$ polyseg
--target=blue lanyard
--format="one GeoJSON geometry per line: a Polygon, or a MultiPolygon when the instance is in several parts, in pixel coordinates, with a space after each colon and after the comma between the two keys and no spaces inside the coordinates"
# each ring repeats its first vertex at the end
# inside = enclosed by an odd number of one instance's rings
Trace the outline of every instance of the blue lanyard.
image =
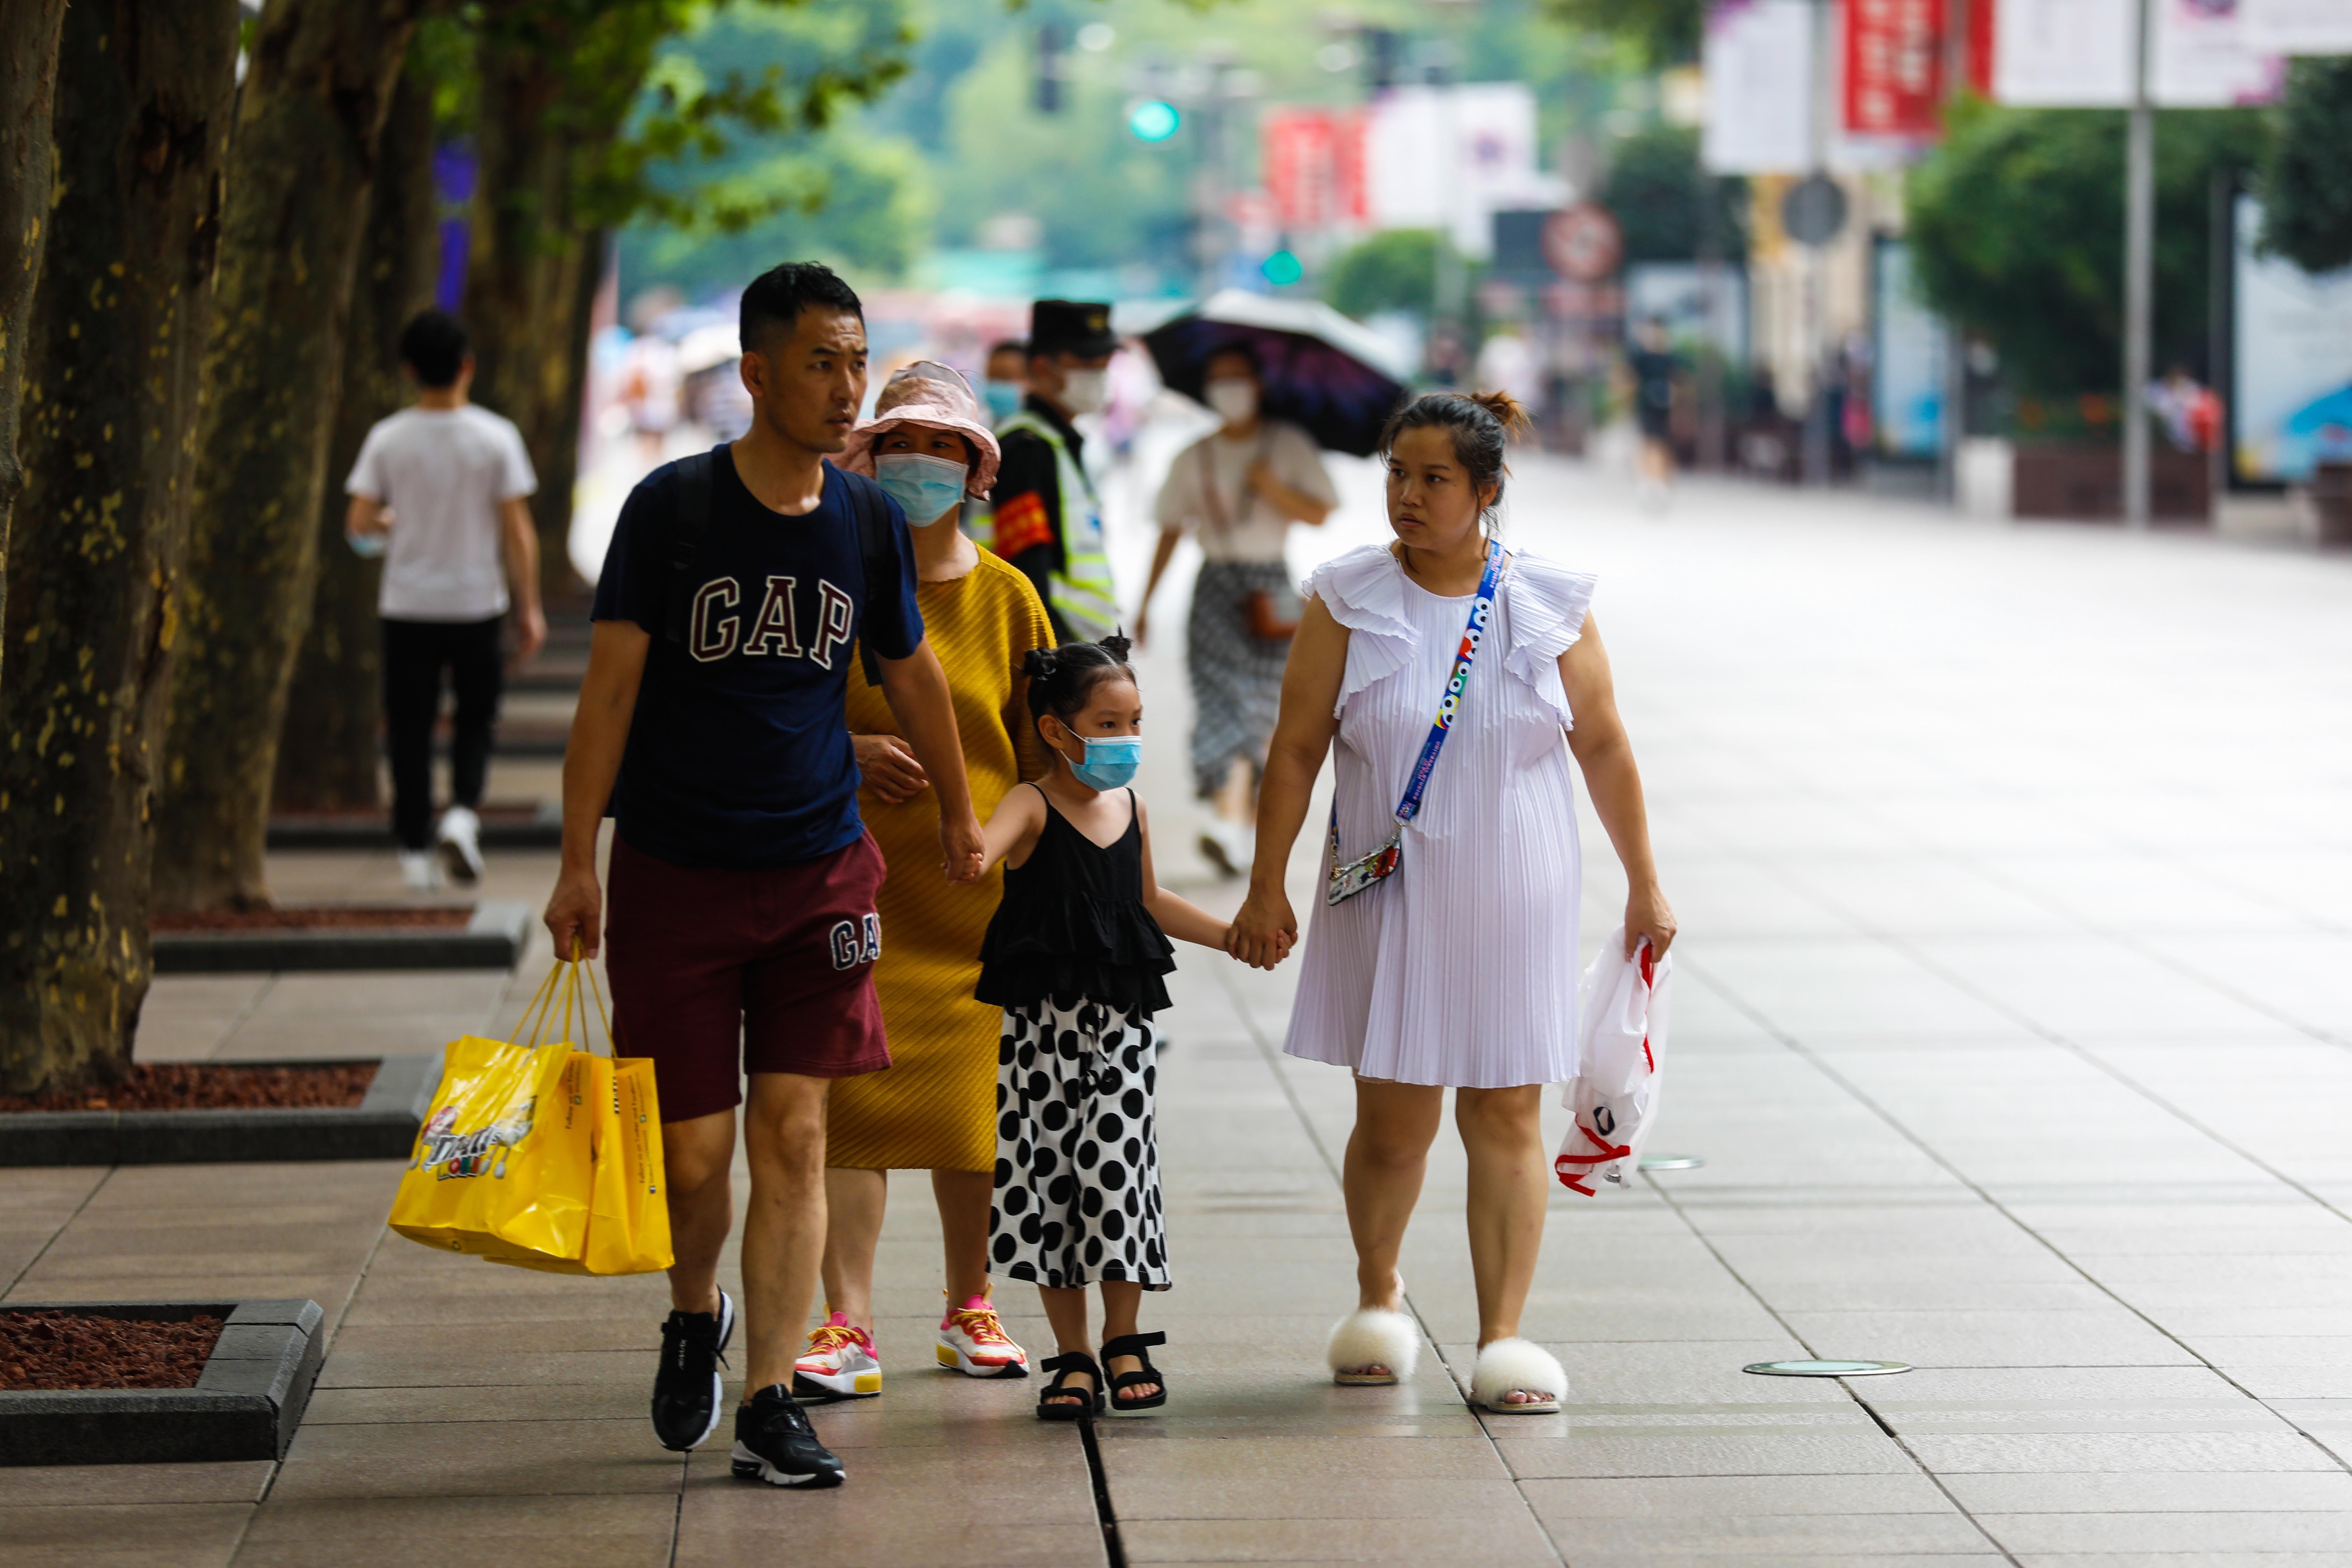
{"type": "Polygon", "coordinates": [[[1505,552],[1499,540],[1490,542],[1485,567],[1457,654],[1431,730],[1423,745],[1408,785],[1394,815],[1400,824],[1409,822],[1418,812],[1433,770],[1464,697],[1472,666],[1493,612],[1495,593],[1505,552]]]}

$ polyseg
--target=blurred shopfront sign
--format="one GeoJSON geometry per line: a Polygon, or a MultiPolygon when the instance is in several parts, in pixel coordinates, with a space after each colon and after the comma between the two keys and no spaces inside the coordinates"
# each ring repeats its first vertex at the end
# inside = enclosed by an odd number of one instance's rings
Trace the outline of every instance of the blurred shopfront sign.
{"type": "Polygon", "coordinates": [[[1366,127],[1364,116],[1353,110],[1277,105],[1267,108],[1262,121],[1261,165],[1265,191],[1272,200],[1277,223],[1286,231],[1312,231],[1344,226],[1361,226],[1370,220],[1370,209],[1364,177],[1366,127]]]}
{"type": "Polygon", "coordinates": [[[1393,88],[1381,93],[1369,105],[1362,151],[1369,222],[1379,229],[1422,227],[1445,229],[1463,256],[1484,260],[1492,244],[1492,215],[1499,209],[1556,207],[1568,195],[1563,181],[1538,170],[1537,98],[1526,82],[1507,81],[1393,88]]]}
{"type": "Polygon", "coordinates": [[[1845,131],[1860,134],[1931,137],[1938,132],[1946,86],[1944,77],[1946,11],[1944,0],[1847,0],[1844,8],[1843,117],[1845,131]]]}
{"type": "Polygon", "coordinates": [[[2261,204],[2252,195],[2241,195],[2236,204],[2232,375],[2228,395],[2235,475],[2247,481],[2307,481],[2318,463],[2352,461],[2352,268],[2315,277],[2282,258],[2261,256],[2256,244],[2261,227],[2261,204]]]}
{"type": "Polygon", "coordinates": [[[1769,174],[1804,171],[1813,166],[1814,6],[1807,0],[1727,0],[1708,9],[1702,57],[1706,83],[1706,119],[1702,135],[1702,156],[1706,168],[1719,174],[1769,174]]]}

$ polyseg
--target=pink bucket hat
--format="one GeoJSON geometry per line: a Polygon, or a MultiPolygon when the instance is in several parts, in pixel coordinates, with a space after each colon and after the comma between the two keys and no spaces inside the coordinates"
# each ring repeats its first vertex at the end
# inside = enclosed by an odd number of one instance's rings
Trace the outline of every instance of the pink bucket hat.
{"type": "Polygon", "coordinates": [[[833,461],[845,471],[870,478],[875,475],[874,445],[884,435],[903,424],[944,429],[966,437],[975,455],[968,475],[967,495],[986,497],[994,483],[1001,453],[982,406],[962,374],[938,361],[916,361],[893,374],[877,398],[875,418],[854,429],[845,448],[833,461]]]}

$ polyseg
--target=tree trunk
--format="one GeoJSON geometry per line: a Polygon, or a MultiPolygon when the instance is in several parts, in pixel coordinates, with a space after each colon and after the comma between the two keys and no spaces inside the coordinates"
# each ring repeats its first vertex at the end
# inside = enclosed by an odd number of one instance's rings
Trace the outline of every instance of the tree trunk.
{"type": "Polygon", "coordinates": [[[554,110],[564,87],[561,64],[538,48],[490,44],[481,49],[478,183],[465,313],[478,361],[474,398],[517,423],[541,483],[531,506],[541,541],[542,588],[550,600],[577,596],[583,589],[567,554],[588,309],[604,254],[595,236],[581,230],[574,198],[574,173],[584,150],[554,110]]]}
{"type": "Polygon", "coordinates": [[[13,0],[0,16],[0,620],[5,620],[6,557],[13,507],[25,484],[17,447],[19,407],[29,315],[38,279],[52,188],[51,122],[59,26],[64,0],[13,0]]]}
{"type": "Polygon", "coordinates": [[[257,28],[239,103],[215,331],[207,346],[188,568],[187,646],[175,680],[154,867],[155,899],[166,910],[205,910],[267,904],[264,852],[270,788],[290,676],[310,610],[316,566],[317,519],[342,359],[352,285],[381,132],[421,0],[270,0],[257,28]]]}
{"type": "Polygon", "coordinates": [[[279,810],[366,810],[380,805],[381,647],[376,612],[382,563],[360,557],[345,544],[342,523],[348,501],[341,487],[372,424],[400,408],[405,397],[396,341],[407,319],[433,303],[438,248],[432,180],[433,125],[430,86],[413,67],[399,78],[384,128],[351,304],[342,374],[317,519],[319,568],[310,622],[289,691],[282,734],[299,742],[279,746],[272,803],[279,810]]]}
{"type": "Polygon", "coordinates": [[[124,1073],[151,972],[148,925],[152,795],[193,472],[198,384],[220,228],[222,170],[235,100],[236,0],[76,0],[62,24],[55,105],[56,202],[27,349],[22,433],[26,481],[8,574],[9,681],[0,701],[0,1092],[41,1091],[117,1079],[124,1073]]]}

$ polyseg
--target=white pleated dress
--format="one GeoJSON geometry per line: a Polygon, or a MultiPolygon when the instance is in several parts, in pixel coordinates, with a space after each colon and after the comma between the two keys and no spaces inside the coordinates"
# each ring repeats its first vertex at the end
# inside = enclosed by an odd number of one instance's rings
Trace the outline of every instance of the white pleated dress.
{"type": "MultiPolygon", "coordinates": [[[[1323,904],[1319,880],[1285,1049],[1288,1055],[1350,1068],[1364,1078],[1426,1085],[1497,1089],[1562,1081],[1577,1074],[1576,1007],[1580,865],[1572,767],[1562,732],[1573,723],[1556,660],[1580,637],[1595,580],[1526,552],[1513,552],[1462,703],[1391,878],[1336,907],[1323,904]]],[[[1355,859],[1384,842],[1459,648],[1472,597],[1439,597],[1413,584],[1387,548],[1365,545],[1318,567],[1305,585],[1350,633],[1334,752],[1341,857],[1355,859]]]]}

